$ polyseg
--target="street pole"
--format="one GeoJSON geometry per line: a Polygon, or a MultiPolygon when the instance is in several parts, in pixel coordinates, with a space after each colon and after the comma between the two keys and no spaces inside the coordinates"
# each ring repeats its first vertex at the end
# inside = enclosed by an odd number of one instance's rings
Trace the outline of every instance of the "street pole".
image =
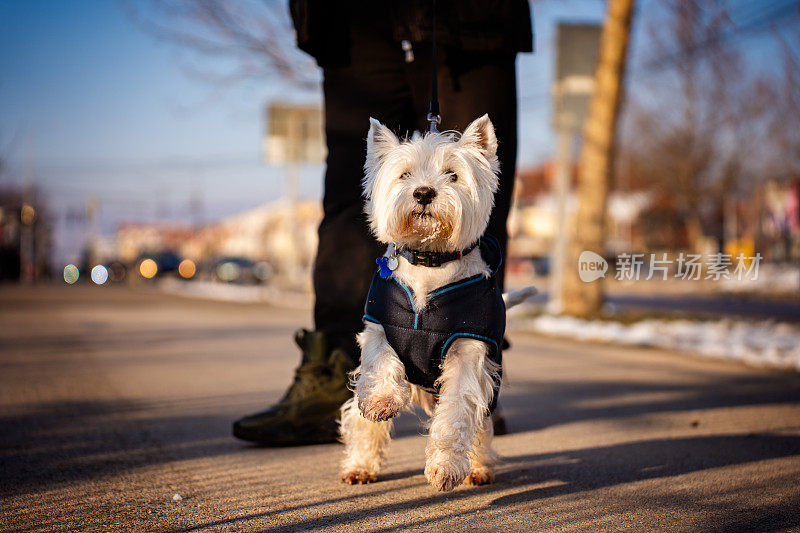
{"type": "Polygon", "coordinates": [[[23,187],[20,210],[20,278],[24,283],[31,284],[35,281],[37,263],[35,241],[35,230],[36,216],[32,168],[32,151],[30,142],[26,142],[23,187]]]}
{"type": "Polygon", "coordinates": [[[262,143],[265,159],[268,163],[281,165],[285,170],[285,198],[286,202],[284,220],[277,230],[282,232],[279,237],[288,237],[289,245],[280,251],[280,256],[276,260],[280,262],[282,274],[286,270],[285,279],[291,287],[302,289],[305,276],[301,276],[302,268],[307,265],[304,250],[304,236],[300,231],[301,215],[298,204],[301,164],[308,162],[323,162],[325,158],[323,127],[323,115],[321,107],[272,103],[265,107],[265,115],[267,127],[262,143]]]}
{"type": "Polygon", "coordinates": [[[300,116],[288,122],[288,158],[286,182],[286,192],[288,204],[287,218],[289,235],[291,244],[288,260],[288,280],[294,290],[298,284],[300,276],[298,271],[300,267],[297,222],[297,194],[299,179],[299,164],[302,147],[302,138],[300,128],[300,116]]]}
{"type": "Polygon", "coordinates": [[[98,221],[99,203],[97,198],[94,194],[90,194],[85,205],[85,214],[88,225],[88,234],[86,247],[88,252],[87,257],[88,263],[87,267],[91,270],[92,267],[97,264],[98,258],[97,252],[99,236],[98,221]]]}
{"type": "Polygon", "coordinates": [[[569,218],[567,211],[567,205],[571,187],[572,145],[573,138],[572,131],[565,127],[560,127],[557,133],[556,173],[555,178],[556,216],[556,225],[551,256],[553,261],[549,266],[550,285],[549,290],[551,297],[548,303],[548,312],[555,314],[561,313],[563,309],[562,295],[564,279],[563,273],[566,266],[570,233],[569,218]]]}
{"type": "Polygon", "coordinates": [[[599,314],[603,299],[602,279],[587,283],[582,282],[578,275],[578,257],[583,250],[590,250],[603,255],[604,247],[606,205],[611,177],[617,119],[623,87],[623,81],[634,6],[634,0],[609,0],[601,39],[599,59],[595,77],[595,87],[583,133],[583,142],[579,164],[578,199],[578,209],[569,262],[566,266],[564,289],[562,296],[564,312],[573,316],[590,317],[599,314]]]}
{"type": "Polygon", "coordinates": [[[32,284],[36,280],[37,268],[37,262],[35,240],[35,226],[37,214],[35,210],[32,191],[30,185],[26,185],[24,189],[20,211],[21,230],[20,233],[20,246],[21,280],[27,284],[32,284]]]}

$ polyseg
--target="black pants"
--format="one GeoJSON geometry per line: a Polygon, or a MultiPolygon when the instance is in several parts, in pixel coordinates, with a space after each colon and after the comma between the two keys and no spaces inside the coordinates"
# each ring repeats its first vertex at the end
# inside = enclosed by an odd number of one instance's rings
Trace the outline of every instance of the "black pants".
{"type": "MultiPolygon", "coordinates": [[[[319,242],[313,277],[316,298],[314,316],[316,329],[325,332],[332,346],[341,346],[358,359],[354,337],[362,328],[363,309],[371,278],[377,267],[374,260],[385,252],[371,234],[364,214],[361,181],[366,153],[366,137],[372,116],[402,136],[415,131],[427,131],[426,117],[430,98],[431,72],[431,46],[414,45],[414,62],[406,63],[400,45],[388,39],[382,28],[366,28],[353,34],[350,66],[324,69],[325,124],[328,152],[323,201],[324,216],[319,229],[319,242]]],[[[501,168],[500,185],[487,231],[498,239],[505,255],[507,240],[506,222],[511,202],[517,151],[517,115],[515,54],[505,53],[459,52],[440,48],[438,52],[438,75],[442,120],[440,131],[452,129],[461,131],[473,120],[487,112],[494,125],[499,144],[498,153],[501,168]]],[[[497,278],[502,287],[503,271],[497,278]]]]}

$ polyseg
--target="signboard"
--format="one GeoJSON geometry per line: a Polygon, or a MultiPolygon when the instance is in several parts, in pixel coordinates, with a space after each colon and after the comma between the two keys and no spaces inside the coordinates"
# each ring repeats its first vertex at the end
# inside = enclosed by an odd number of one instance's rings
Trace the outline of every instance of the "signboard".
{"type": "Polygon", "coordinates": [[[326,155],[326,150],[324,140],[324,125],[322,109],[316,106],[302,106],[272,103],[265,110],[267,129],[262,145],[264,156],[266,161],[273,164],[298,163],[313,163],[324,162],[326,155]]]}
{"type": "Polygon", "coordinates": [[[599,48],[602,26],[595,24],[559,24],[557,32],[557,51],[555,80],[553,86],[554,107],[553,126],[558,130],[580,130],[586,117],[594,85],[594,77],[599,54],[599,48]]]}

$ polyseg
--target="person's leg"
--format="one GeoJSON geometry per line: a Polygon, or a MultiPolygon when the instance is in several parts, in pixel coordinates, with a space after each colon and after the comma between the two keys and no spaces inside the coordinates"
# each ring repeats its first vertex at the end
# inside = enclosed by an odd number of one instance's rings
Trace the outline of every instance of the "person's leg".
{"type": "Polygon", "coordinates": [[[335,441],[337,437],[337,419],[340,406],[352,395],[347,387],[347,371],[358,365],[359,355],[355,341],[356,333],[361,330],[364,305],[371,279],[376,269],[375,259],[381,255],[380,247],[370,233],[363,210],[361,183],[366,152],[366,139],[371,115],[397,131],[407,130],[413,119],[413,106],[403,70],[403,51],[377,31],[359,33],[352,46],[351,66],[324,70],[326,136],[328,151],[322,221],[319,228],[319,241],[313,276],[315,298],[314,318],[316,332],[298,332],[297,342],[303,351],[303,361],[298,369],[294,383],[281,401],[270,409],[238,420],[234,425],[234,435],[245,440],[274,445],[296,445],[335,441]]]}
{"type": "Polygon", "coordinates": [[[324,84],[326,132],[328,154],[323,205],[324,215],[320,226],[318,251],[314,267],[314,289],[316,298],[314,315],[316,328],[351,351],[357,361],[354,336],[362,327],[363,310],[371,279],[376,269],[375,259],[381,255],[380,246],[371,234],[363,208],[361,183],[366,152],[366,137],[371,116],[396,131],[408,129],[413,116],[413,109],[403,70],[403,51],[393,43],[368,35],[359,37],[370,42],[356,42],[353,48],[351,67],[325,70],[324,84]]]}
{"type": "Polygon", "coordinates": [[[329,151],[323,205],[323,218],[318,231],[319,239],[313,274],[313,283],[315,296],[314,319],[316,330],[323,332],[333,345],[343,347],[356,363],[358,356],[355,341],[355,335],[361,326],[364,304],[371,277],[375,270],[375,258],[380,256],[379,246],[370,232],[363,210],[360,194],[360,180],[365,150],[366,130],[363,136],[333,132],[327,133],[329,151]]]}

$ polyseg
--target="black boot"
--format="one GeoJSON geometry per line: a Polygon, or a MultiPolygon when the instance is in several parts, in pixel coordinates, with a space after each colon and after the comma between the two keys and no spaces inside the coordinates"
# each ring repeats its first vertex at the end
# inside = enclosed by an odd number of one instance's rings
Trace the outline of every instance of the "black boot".
{"type": "Polygon", "coordinates": [[[508,434],[508,431],[505,419],[501,412],[499,404],[491,415],[493,427],[494,435],[497,436],[504,435],[508,434]]]}
{"type": "Polygon", "coordinates": [[[355,368],[354,357],[338,347],[329,353],[325,334],[300,329],[296,333],[294,339],[303,352],[302,362],[296,371],[294,382],[280,401],[269,409],[237,420],[233,426],[233,435],[241,439],[270,446],[294,446],[335,442],[338,437],[338,426],[339,408],[352,394],[348,387],[348,373],[355,368]]]}

